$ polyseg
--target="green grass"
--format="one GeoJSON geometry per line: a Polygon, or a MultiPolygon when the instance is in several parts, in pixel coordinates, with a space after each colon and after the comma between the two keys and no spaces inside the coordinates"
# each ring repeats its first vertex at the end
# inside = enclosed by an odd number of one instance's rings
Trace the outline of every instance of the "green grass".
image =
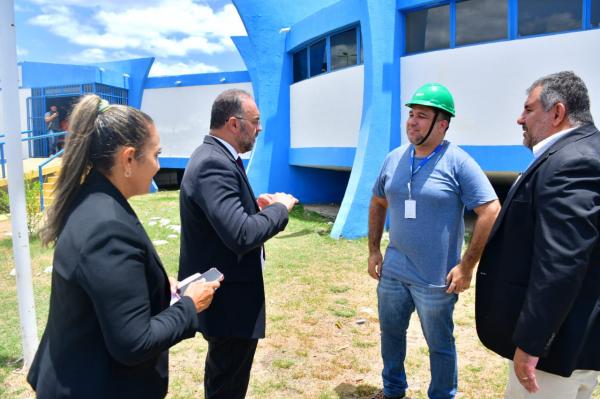
{"type": "MultiPolygon", "coordinates": [[[[376,291],[376,282],[366,274],[367,240],[334,240],[329,237],[331,225],[327,220],[298,206],[293,211],[287,229],[266,243],[267,263],[264,271],[267,302],[267,338],[259,342],[248,393],[248,398],[368,398],[381,388],[381,364],[376,291]]],[[[480,345],[475,332],[473,289],[460,296],[455,313],[455,333],[459,358],[459,398],[502,398],[506,377],[506,362],[480,345]]],[[[13,265],[10,239],[0,236],[0,392],[0,398],[28,398],[33,396],[21,368],[20,332],[14,277],[9,275],[13,265]]],[[[179,225],[178,192],[161,192],[157,194],[134,198],[132,204],[152,240],[167,241],[156,248],[169,274],[175,277],[178,267],[179,235],[167,226],[179,225]],[[165,224],[151,222],[154,217],[170,220],[165,224]]],[[[202,398],[204,358],[206,354],[206,344],[201,335],[172,347],[170,359],[170,399],[202,398]]],[[[410,388],[408,394],[414,398],[425,398],[429,381],[428,351],[415,315],[409,327],[406,366],[410,388]]],[[[38,325],[41,337],[48,310],[50,275],[42,272],[51,263],[52,251],[41,247],[37,239],[31,242],[32,266],[38,325]]],[[[600,399],[600,390],[596,389],[594,399],[600,399]]]]}

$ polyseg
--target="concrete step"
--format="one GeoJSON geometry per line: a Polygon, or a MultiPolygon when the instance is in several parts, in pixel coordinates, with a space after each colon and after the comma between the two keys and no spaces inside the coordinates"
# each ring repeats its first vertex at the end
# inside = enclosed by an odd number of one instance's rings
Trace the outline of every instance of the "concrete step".
{"type": "Polygon", "coordinates": [[[53,201],[53,193],[56,183],[58,179],[58,173],[54,173],[46,176],[46,181],[43,185],[43,190],[44,202],[45,206],[49,206],[53,201]]]}

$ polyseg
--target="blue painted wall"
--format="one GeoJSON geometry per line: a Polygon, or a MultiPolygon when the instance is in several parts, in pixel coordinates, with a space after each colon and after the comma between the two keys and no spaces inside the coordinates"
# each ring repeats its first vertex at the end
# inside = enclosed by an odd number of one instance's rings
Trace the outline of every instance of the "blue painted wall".
{"type": "Polygon", "coordinates": [[[28,62],[21,63],[22,71],[22,87],[33,88],[84,84],[91,83],[101,83],[115,87],[129,89],[129,104],[140,109],[143,92],[150,68],[154,62],[154,58],[142,58],[129,60],[94,64],[90,65],[74,65],[28,62]]]}
{"type": "Polygon", "coordinates": [[[149,88],[154,89],[158,88],[179,87],[205,85],[212,85],[230,83],[243,83],[250,82],[250,74],[246,71],[235,71],[233,72],[221,72],[215,73],[193,74],[168,76],[154,77],[149,77],[146,82],[145,87],[147,89],[149,88]]]}
{"type": "Polygon", "coordinates": [[[460,147],[468,153],[481,167],[484,171],[491,172],[506,172],[525,171],[533,159],[532,151],[522,145],[504,146],[499,145],[495,146],[476,146],[460,145],[460,147]]]}
{"type": "Polygon", "coordinates": [[[368,212],[372,186],[388,151],[399,144],[400,131],[399,127],[400,45],[398,32],[400,28],[400,16],[396,9],[396,0],[366,0],[360,3],[364,8],[361,13],[361,24],[364,47],[364,83],[363,112],[357,149],[348,186],[331,234],[335,238],[343,237],[355,238],[367,235],[368,229],[368,212]]]}
{"type": "Polygon", "coordinates": [[[311,147],[309,148],[290,148],[289,153],[289,164],[297,166],[317,167],[324,168],[351,168],[355,159],[356,149],[353,147],[311,147]]]}
{"type": "Polygon", "coordinates": [[[95,83],[102,83],[120,88],[128,88],[120,71],[110,70],[101,71],[98,66],[88,65],[73,65],[32,62],[24,62],[20,64],[22,69],[22,87],[34,88],[95,83]]]}
{"type": "Polygon", "coordinates": [[[302,1],[290,0],[277,1],[273,0],[233,0],[248,33],[248,38],[233,38],[235,43],[247,67],[253,83],[253,88],[261,113],[263,131],[257,139],[256,146],[248,166],[248,175],[256,193],[283,191],[292,193],[304,203],[329,202],[340,201],[348,180],[348,173],[293,166],[289,164],[290,134],[290,104],[289,87],[292,82],[292,67],[291,56],[286,50],[287,29],[306,17],[335,2],[335,0],[306,0],[302,1]]]}
{"type": "Polygon", "coordinates": [[[128,82],[129,86],[129,105],[137,108],[141,107],[143,92],[150,69],[154,61],[153,57],[149,58],[144,58],[120,61],[101,63],[95,64],[96,66],[104,68],[106,70],[113,70],[121,73],[121,77],[123,80],[123,74],[128,74],[129,76],[128,82]]]}
{"type": "Polygon", "coordinates": [[[327,33],[342,29],[347,26],[355,25],[360,22],[362,8],[361,5],[361,0],[344,0],[323,8],[301,20],[292,26],[287,35],[286,42],[286,50],[289,52],[327,33]]]}

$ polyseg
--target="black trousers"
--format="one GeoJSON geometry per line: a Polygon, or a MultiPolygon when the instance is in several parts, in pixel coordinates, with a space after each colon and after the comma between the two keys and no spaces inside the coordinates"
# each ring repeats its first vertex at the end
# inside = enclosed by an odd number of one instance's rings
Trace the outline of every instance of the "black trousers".
{"type": "Polygon", "coordinates": [[[205,394],[205,399],[241,399],[245,398],[248,386],[252,364],[258,341],[257,339],[250,339],[227,337],[209,337],[204,334],[204,338],[208,341],[208,352],[206,357],[204,382],[205,394]]]}

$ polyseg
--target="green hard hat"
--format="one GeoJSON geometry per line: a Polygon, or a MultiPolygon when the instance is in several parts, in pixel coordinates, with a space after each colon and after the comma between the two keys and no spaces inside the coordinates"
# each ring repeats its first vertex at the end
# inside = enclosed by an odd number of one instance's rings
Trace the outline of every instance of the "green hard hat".
{"type": "Polygon", "coordinates": [[[422,105],[438,109],[447,112],[453,117],[455,116],[455,111],[453,98],[452,96],[446,87],[438,83],[427,83],[419,88],[414,94],[411,100],[404,105],[410,107],[414,105],[422,105]]]}

